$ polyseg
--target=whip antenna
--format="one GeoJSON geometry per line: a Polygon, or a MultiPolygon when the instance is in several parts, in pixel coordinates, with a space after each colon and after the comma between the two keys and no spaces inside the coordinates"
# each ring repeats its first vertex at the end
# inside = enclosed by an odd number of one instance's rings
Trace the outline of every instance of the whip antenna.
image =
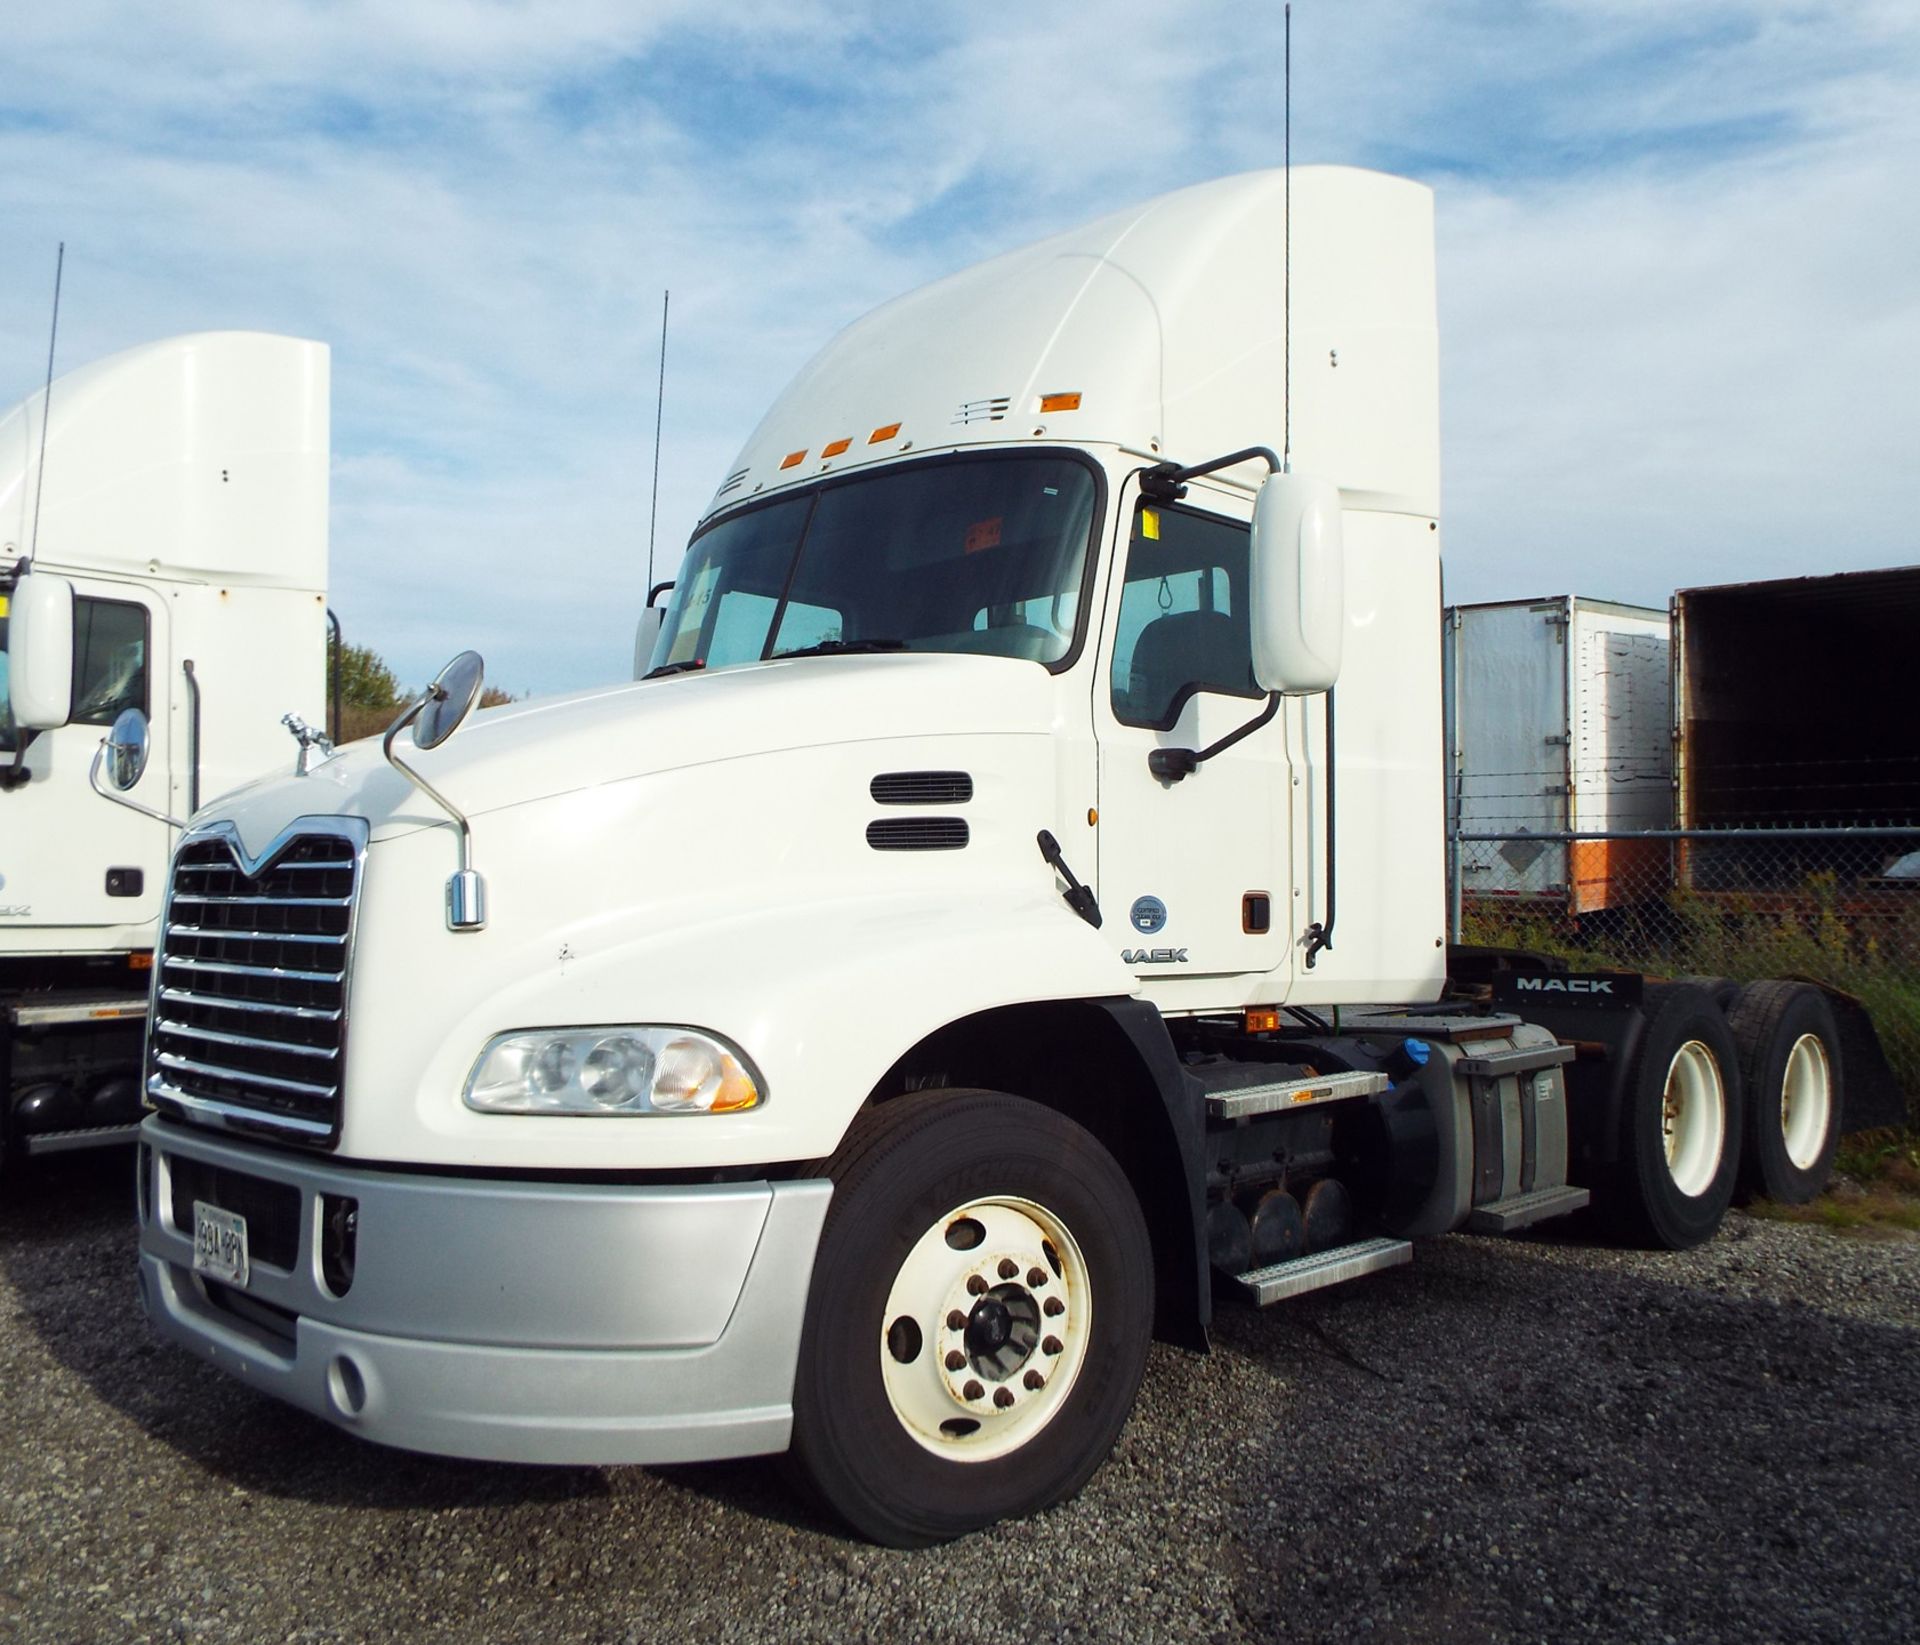
{"type": "Polygon", "coordinates": [[[1283,53],[1283,313],[1283,423],[1282,472],[1290,471],[1291,315],[1290,309],[1291,151],[1291,3],[1283,7],[1284,48],[1283,53]]]}
{"type": "Polygon", "coordinates": [[[34,513],[28,556],[30,561],[36,549],[41,496],[44,485],[44,470],[50,409],[60,296],[64,262],[64,241],[58,245],[46,382],[43,398],[40,450],[36,478],[34,513]]]}
{"type": "Polygon", "coordinates": [[[670,290],[663,290],[662,319],[656,411],[656,419],[646,585],[650,591],[653,586],[655,539],[661,443],[661,431],[664,400],[664,382],[670,290]]]}

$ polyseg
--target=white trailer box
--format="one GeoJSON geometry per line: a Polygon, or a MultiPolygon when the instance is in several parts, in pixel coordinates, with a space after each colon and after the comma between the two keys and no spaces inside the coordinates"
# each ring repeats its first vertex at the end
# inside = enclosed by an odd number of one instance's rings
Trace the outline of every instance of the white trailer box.
{"type": "Polygon", "coordinates": [[[1670,623],[1666,611],[1570,596],[1449,607],[1444,616],[1450,824],[1454,833],[1511,835],[1505,839],[1464,845],[1459,882],[1465,899],[1527,899],[1579,916],[1643,900],[1666,884],[1666,847],[1663,843],[1601,839],[1572,842],[1528,839],[1535,834],[1602,833],[1671,827],[1672,759],[1669,714],[1670,623]]]}

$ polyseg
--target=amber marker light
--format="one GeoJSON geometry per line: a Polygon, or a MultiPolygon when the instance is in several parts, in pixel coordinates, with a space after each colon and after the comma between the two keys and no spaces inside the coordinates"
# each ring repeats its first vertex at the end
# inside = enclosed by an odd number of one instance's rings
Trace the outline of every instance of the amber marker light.
{"type": "Polygon", "coordinates": [[[1081,392],[1047,394],[1041,397],[1039,408],[1040,412],[1045,413],[1076,410],[1080,408],[1082,397],[1081,392]]]}
{"type": "Polygon", "coordinates": [[[869,437],[868,444],[874,444],[890,440],[898,435],[903,425],[899,421],[876,427],[869,437]]]}
{"type": "Polygon", "coordinates": [[[130,970],[151,970],[153,965],[153,955],[151,951],[134,951],[127,956],[127,963],[130,970]]]}
{"type": "Polygon", "coordinates": [[[1244,1014],[1245,1031],[1249,1033],[1277,1032],[1280,1026],[1280,1016],[1277,1008],[1248,1008],[1244,1014]]]}
{"type": "Polygon", "coordinates": [[[828,443],[822,450],[821,455],[822,459],[832,458],[845,452],[850,448],[851,442],[850,438],[841,438],[828,443]]]}
{"type": "Polygon", "coordinates": [[[805,458],[807,453],[805,449],[792,452],[784,457],[779,466],[781,470],[791,469],[799,465],[805,458]]]}

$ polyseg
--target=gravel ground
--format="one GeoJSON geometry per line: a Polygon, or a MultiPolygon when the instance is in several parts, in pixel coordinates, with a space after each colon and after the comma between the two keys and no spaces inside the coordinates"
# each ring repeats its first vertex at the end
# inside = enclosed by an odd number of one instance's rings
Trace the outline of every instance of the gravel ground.
{"type": "Polygon", "coordinates": [[[929,1553],[899,1554],[854,1543],[790,1496],[769,1466],[544,1471],[446,1462],[377,1449],[269,1402],[150,1339],[133,1303],[129,1164],[98,1158],[49,1162],[0,1205],[0,1492],[0,1641],[336,1641],[435,1638],[560,1641],[969,1640],[1603,1641],[1887,1642],[1920,1637],[1920,1239],[1865,1240],[1735,1216],[1710,1247],[1677,1257],[1622,1253],[1569,1236],[1504,1242],[1457,1237],[1423,1248],[1416,1264],[1265,1312],[1223,1310],[1211,1357],[1155,1349],[1139,1406],[1113,1458],[1075,1503],[929,1553]]]}

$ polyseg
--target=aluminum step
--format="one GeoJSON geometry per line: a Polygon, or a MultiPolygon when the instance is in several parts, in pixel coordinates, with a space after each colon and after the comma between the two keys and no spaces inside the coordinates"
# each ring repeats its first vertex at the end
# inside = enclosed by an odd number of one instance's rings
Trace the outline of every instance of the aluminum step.
{"type": "Polygon", "coordinates": [[[140,1130],[140,1123],[134,1122],[99,1127],[26,1135],[20,1139],[26,1153],[33,1156],[79,1151],[134,1142],[140,1130]]]}
{"type": "Polygon", "coordinates": [[[1412,1260],[1413,1248],[1409,1241],[1381,1237],[1368,1239],[1236,1275],[1235,1280],[1258,1306],[1264,1306],[1412,1260]]]}
{"type": "Polygon", "coordinates": [[[143,1018],[147,1011],[147,996],[143,993],[136,996],[127,996],[62,1000],[46,1003],[27,1001],[14,1004],[8,1011],[9,1020],[17,1027],[43,1027],[68,1025],[97,1021],[130,1020],[143,1018]]]}
{"type": "Polygon", "coordinates": [[[1512,1233],[1541,1221],[1585,1208],[1592,1198],[1588,1189],[1570,1186],[1550,1186],[1485,1204],[1472,1209],[1466,1226],[1470,1232],[1492,1234],[1512,1233]]]}
{"type": "Polygon", "coordinates": [[[1554,1043],[1545,1045],[1530,1045],[1464,1057],[1458,1062],[1457,1071],[1470,1077],[1497,1078],[1531,1072],[1572,1062],[1578,1053],[1571,1044],[1554,1043]]]}
{"type": "Polygon", "coordinates": [[[1231,1120],[1312,1104],[1379,1094],[1389,1089],[1390,1081],[1386,1074],[1369,1070],[1326,1074],[1240,1087],[1206,1094],[1209,1118],[1231,1120]]]}

